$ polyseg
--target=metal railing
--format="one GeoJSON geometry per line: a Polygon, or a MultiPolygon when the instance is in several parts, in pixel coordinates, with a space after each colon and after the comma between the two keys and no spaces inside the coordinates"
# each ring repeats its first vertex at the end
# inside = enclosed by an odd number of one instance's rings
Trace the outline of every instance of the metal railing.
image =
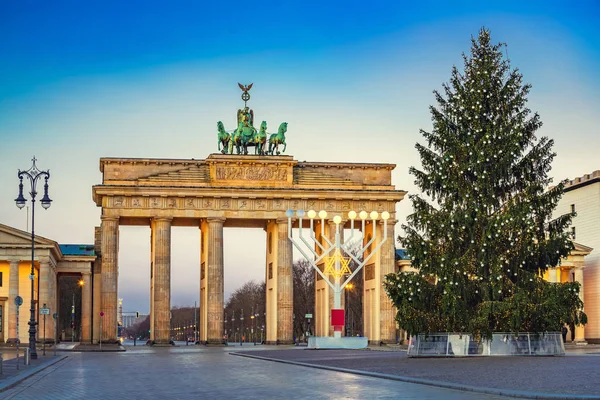
{"type": "Polygon", "coordinates": [[[565,356],[564,344],[560,332],[526,333],[494,333],[491,340],[480,340],[467,333],[442,333],[420,334],[411,337],[407,353],[409,357],[454,357],[483,356],[565,356]]]}

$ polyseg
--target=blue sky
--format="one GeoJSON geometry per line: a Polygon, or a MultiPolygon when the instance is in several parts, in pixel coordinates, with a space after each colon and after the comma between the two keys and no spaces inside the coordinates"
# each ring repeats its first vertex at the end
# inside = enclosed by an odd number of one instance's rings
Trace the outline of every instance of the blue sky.
{"type": "MultiPolygon", "coordinates": [[[[407,167],[419,163],[414,144],[421,139],[417,130],[431,128],[428,106],[433,103],[432,91],[448,80],[452,64],[461,65],[461,53],[470,49],[470,38],[484,25],[491,30],[493,41],[508,43],[507,55],[532,86],[529,108],[540,113],[544,126],[539,133],[555,139],[557,155],[551,175],[558,179],[579,176],[600,168],[597,159],[600,119],[600,2],[356,2],[164,2],[5,2],[0,2],[0,184],[0,222],[24,229],[26,216],[14,206],[17,168],[28,169],[33,153],[39,158],[38,166],[52,170],[51,195],[55,201],[50,210],[37,213],[36,232],[63,243],[92,242],[100,211],[91,201],[91,186],[101,181],[97,160],[104,156],[135,157],[204,158],[216,149],[216,121],[222,120],[227,129],[234,129],[236,109],[241,105],[237,83],[255,82],[250,103],[258,120],[267,120],[272,131],[283,121],[288,121],[288,153],[300,160],[323,161],[388,162],[398,164],[393,178],[397,188],[415,192],[407,167]]],[[[125,227],[121,228],[120,295],[132,309],[147,311],[149,299],[149,228],[125,227]]],[[[188,227],[173,229],[173,305],[192,304],[198,294],[198,232],[188,227]]],[[[226,230],[226,293],[248,279],[264,279],[264,251],[234,254],[232,242],[243,238],[252,247],[263,248],[263,231],[226,230]]],[[[398,205],[398,218],[403,222],[411,207],[407,200],[398,205]]]]}

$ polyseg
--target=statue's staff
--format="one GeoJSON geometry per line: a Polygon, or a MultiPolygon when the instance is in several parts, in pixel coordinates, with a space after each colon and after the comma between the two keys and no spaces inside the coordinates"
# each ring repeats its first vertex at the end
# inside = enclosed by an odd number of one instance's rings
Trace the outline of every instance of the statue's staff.
{"type": "Polygon", "coordinates": [[[241,97],[244,102],[244,107],[247,107],[247,102],[250,98],[249,90],[252,88],[253,84],[253,83],[250,84],[246,86],[241,84],[242,83],[238,83],[238,85],[243,92],[241,96],[241,97]]]}

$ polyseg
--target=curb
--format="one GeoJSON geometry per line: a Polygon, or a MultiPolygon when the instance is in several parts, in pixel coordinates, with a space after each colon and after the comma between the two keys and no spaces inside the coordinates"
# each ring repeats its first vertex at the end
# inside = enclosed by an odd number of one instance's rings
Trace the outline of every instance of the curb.
{"type": "Polygon", "coordinates": [[[600,396],[588,395],[561,394],[541,393],[503,389],[490,388],[458,384],[454,383],[402,376],[336,367],[273,358],[234,352],[230,352],[231,355],[281,363],[346,373],[384,379],[431,386],[470,392],[490,394],[519,398],[556,400],[561,399],[565,400],[572,399],[599,400],[600,396]]]}
{"type": "Polygon", "coordinates": [[[49,367],[54,365],[63,360],[69,356],[63,355],[61,356],[57,356],[56,360],[37,366],[27,371],[6,379],[6,380],[0,383],[0,393],[9,389],[13,387],[23,381],[39,373],[49,367]]]}

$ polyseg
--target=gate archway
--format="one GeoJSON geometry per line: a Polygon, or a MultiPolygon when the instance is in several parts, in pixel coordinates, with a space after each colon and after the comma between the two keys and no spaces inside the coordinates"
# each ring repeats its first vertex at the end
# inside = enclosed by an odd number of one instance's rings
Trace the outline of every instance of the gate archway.
{"type": "MultiPolygon", "coordinates": [[[[99,318],[94,318],[94,338],[102,337],[104,342],[117,341],[117,297],[119,225],[145,225],[151,227],[151,340],[158,344],[170,342],[170,255],[172,226],[197,226],[200,230],[200,340],[210,343],[222,343],[224,330],[223,263],[223,227],[263,227],[266,232],[266,343],[291,343],[293,339],[292,318],[293,313],[292,244],[288,239],[286,209],[326,210],[329,216],[344,215],[350,210],[388,211],[392,217],[387,226],[389,239],[394,238],[395,204],[403,199],[406,192],[395,189],[391,182],[392,164],[299,162],[291,156],[248,156],[212,154],[203,160],[112,158],[100,158],[101,184],[93,187],[93,198],[97,206],[102,207],[100,235],[100,257],[94,272],[94,314],[104,313],[101,334],[99,318]]],[[[381,286],[384,276],[394,271],[394,240],[388,240],[380,249],[375,261],[363,268],[365,333],[374,342],[395,342],[395,325],[393,307],[381,286]]],[[[329,335],[329,312],[333,304],[329,286],[317,279],[315,321],[318,335],[329,335]]],[[[327,226],[325,230],[327,235],[334,231],[327,226]]]]}

